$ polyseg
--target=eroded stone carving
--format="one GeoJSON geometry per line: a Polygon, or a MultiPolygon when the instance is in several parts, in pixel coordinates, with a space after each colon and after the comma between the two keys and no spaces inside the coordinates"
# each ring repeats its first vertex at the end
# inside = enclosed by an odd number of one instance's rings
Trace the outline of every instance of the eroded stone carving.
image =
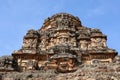
{"type": "Polygon", "coordinates": [[[24,39],[23,46],[23,48],[35,48],[37,44],[37,39],[24,39]]]}

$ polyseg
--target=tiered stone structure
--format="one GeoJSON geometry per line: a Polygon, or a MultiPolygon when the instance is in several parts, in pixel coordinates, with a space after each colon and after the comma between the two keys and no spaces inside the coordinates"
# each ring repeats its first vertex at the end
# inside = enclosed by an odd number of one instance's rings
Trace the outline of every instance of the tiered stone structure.
{"type": "Polygon", "coordinates": [[[107,44],[106,46],[107,36],[102,33],[99,29],[93,29],[86,27],[81,24],[81,22],[78,17],[75,17],[69,14],[65,13],[59,13],[54,15],[53,16],[46,19],[41,28],[42,29],[36,30],[32,30],[34,29],[29,30],[25,36],[24,36],[22,48],[20,50],[14,51],[12,55],[15,62],[16,61],[17,62],[17,66],[19,70],[24,71],[29,70],[33,70],[46,69],[44,70],[51,69],[55,69],[62,72],[68,71],[73,71],[77,70],[77,66],[81,64],[94,64],[95,62],[106,63],[112,62],[114,57],[117,55],[117,52],[113,49],[108,48],[107,44]]]}

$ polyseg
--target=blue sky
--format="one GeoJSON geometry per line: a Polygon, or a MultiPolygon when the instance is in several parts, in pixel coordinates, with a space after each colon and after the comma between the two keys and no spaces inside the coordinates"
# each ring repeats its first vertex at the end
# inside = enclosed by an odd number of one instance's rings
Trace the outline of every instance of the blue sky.
{"type": "Polygon", "coordinates": [[[115,49],[120,53],[120,11],[120,0],[0,0],[0,56],[5,55],[9,55],[15,50],[17,50],[21,48],[23,40],[23,37],[25,34],[29,29],[33,29],[37,30],[41,28],[42,24],[46,18],[52,16],[52,15],[60,12],[64,12],[69,13],[75,16],[78,16],[82,22],[83,25],[92,28],[99,28],[102,32],[108,36],[108,40],[107,43],[109,47],[115,49]]]}

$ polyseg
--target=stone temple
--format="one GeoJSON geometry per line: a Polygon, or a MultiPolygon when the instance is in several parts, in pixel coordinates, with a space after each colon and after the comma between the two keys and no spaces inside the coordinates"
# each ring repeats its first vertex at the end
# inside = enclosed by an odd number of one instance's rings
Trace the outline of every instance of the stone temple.
{"type": "Polygon", "coordinates": [[[118,54],[116,50],[112,49],[109,48],[106,43],[107,41],[107,36],[104,34],[98,29],[94,29],[83,26],[81,22],[78,17],[76,17],[70,14],[64,13],[59,13],[47,18],[44,22],[42,26],[39,30],[34,30],[32,29],[27,32],[23,39],[23,44],[21,48],[22,49],[16,50],[12,53],[13,59],[11,65],[13,65],[14,70],[21,71],[35,70],[39,70],[44,69],[42,70],[54,69],[60,72],[68,72],[75,71],[77,70],[79,65],[83,64],[87,64],[102,63],[107,64],[113,62],[114,57],[118,54]]]}

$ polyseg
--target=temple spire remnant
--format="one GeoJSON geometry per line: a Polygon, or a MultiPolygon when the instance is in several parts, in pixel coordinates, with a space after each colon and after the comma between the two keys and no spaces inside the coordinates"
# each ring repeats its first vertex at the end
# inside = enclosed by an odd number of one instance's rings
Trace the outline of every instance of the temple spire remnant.
{"type": "Polygon", "coordinates": [[[83,64],[93,64],[94,60],[96,60],[100,62],[101,63],[109,63],[113,61],[113,59],[117,54],[118,53],[114,50],[109,48],[106,43],[107,41],[107,36],[104,34],[98,29],[94,29],[86,27],[83,26],[79,18],[78,17],[74,17],[73,15],[65,13],[59,13],[52,16],[53,17],[48,17],[44,22],[42,27],[38,30],[34,30],[32,29],[27,32],[23,39],[23,43],[22,48],[12,53],[13,59],[14,60],[16,61],[18,69],[18,71],[36,70],[47,69],[55,69],[60,72],[73,71],[77,70],[77,66],[83,64]]]}

